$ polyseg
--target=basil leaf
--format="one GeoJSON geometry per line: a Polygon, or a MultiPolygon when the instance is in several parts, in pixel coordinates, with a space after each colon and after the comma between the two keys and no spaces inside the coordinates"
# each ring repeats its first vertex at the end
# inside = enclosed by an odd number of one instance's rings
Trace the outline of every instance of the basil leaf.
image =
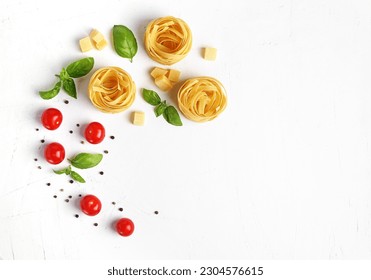
{"type": "Polygon", "coordinates": [[[70,175],[72,179],[73,179],[78,182],[83,183],[85,183],[86,182],[83,177],[76,172],[75,171],[71,171],[70,175]]]}
{"type": "Polygon", "coordinates": [[[92,69],[94,65],[94,58],[92,57],[88,57],[76,61],[72,63],[67,66],[66,70],[69,76],[73,78],[78,78],[87,75],[92,69]]]}
{"type": "Polygon", "coordinates": [[[143,88],[143,97],[146,102],[154,106],[159,105],[161,103],[161,99],[158,94],[154,91],[143,88]]]}
{"type": "Polygon", "coordinates": [[[71,171],[71,165],[69,165],[66,169],[65,173],[66,175],[70,175],[71,171]]]}
{"type": "Polygon", "coordinates": [[[182,126],[182,123],[179,115],[177,111],[174,106],[168,106],[165,110],[163,114],[164,117],[167,122],[173,125],[178,126],[182,126]]]}
{"type": "Polygon", "coordinates": [[[132,62],[133,58],[137,52],[138,47],[136,39],[133,33],[130,29],[125,26],[121,25],[114,25],[113,30],[113,42],[115,50],[118,55],[122,57],[127,58],[132,62]]]}
{"type": "Polygon", "coordinates": [[[55,75],[60,78],[62,82],[70,78],[69,74],[68,73],[65,68],[62,68],[62,69],[59,75],[55,75]]]}
{"type": "Polygon", "coordinates": [[[71,172],[71,165],[67,166],[69,167],[59,170],[53,170],[54,173],[60,175],[60,174],[64,174],[69,175],[71,172]]]}
{"type": "Polygon", "coordinates": [[[53,170],[54,173],[59,175],[63,174],[67,174],[66,173],[67,168],[63,168],[65,169],[57,170],[53,170]]]}
{"type": "Polygon", "coordinates": [[[39,94],[42,99],[48,100],[54,98],[59,93],[61,86],[61,81],[60,81],[56,83],[53,89],[46,91],[39,91],[39,94]]]}
{"type": "Polygon", "coordinates": [[[73,79],[71,78],[67,78],[69,79],[63,80],[63,88],[67,93],[70,96],[76,99],[77,97],[77,93],[75,84],[73,79]]]}
{"type": "Polygon", "coordinates": [[[77,155],[70,161],[72,165],[73,166],[80,169],[84,169],[91,168],[99,164],[101,161],[104,155],[100,154],[80,153],[77,155]]]}
{"type": "Polygon", "coordinates": [[[155,113],[156,117],[157,117],[163,114],[165,110],[168,106],[166,103],[166,101],[164,101],[160,103],[155,109],[155,113]]]}

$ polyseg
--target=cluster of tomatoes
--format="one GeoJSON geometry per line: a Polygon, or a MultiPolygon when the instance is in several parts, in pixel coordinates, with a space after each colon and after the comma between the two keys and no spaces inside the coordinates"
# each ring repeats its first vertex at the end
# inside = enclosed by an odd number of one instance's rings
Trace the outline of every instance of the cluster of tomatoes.
{"type": "MultiPolygon", "coordinates": [[[[57,108],[48,108],[42,113],[41,120],[43,126],[49,130],[55,130],[60,127],[63,120],[63,115],[57,108]]],[[[45,147],[44,152],[44,156],[47,162],[51,164],[59,164],[65,159],[65,149],[59,142],[52,142],[45,147]]],[[[92,144],[99,144],[105,139],[105,129],[103,125],[98,122],[91,122],[86,127],[84,131],[84,135],[87,141],[92,144]]],[[[87,194],[80,201],[80,207],[83,213],[90,216],[95,216],[101,211],[102,205],[101,201],[95,195],[87,194]]],[[[130,236],[134,230],[134,224],[129,218],[121,218],[116,223],[116,231],[122,236],[130,236]]]]}

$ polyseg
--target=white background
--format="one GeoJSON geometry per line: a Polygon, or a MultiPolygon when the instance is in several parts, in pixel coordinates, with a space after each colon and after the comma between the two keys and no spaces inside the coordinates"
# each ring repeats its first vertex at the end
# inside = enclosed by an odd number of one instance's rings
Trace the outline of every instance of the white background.
{"type": "MultiPolygon", "coordinates": [[[[0,230],[0,257],[4,259],[333,259],[369,259],[371,255],[371,112],[371,2],[366,0],[282,1],[70,1],[20,1],[2,0],[0,4],[0,135],[1,139],[0,230]],[[203,75],[215,76],[227,89],[229,103],[225,112],[213,122],[199,124],[183,119],[184,127],[171,127],[162,118],[156,119],[150,106],[143,101],[139,89],[144,87],[156,89],[148,73],[153,66],[159,66],[146,55],[142,41],[145,27],[151,19],[168,15],[182,18],[191,26],[194,39],[192,49],[187,58],[171,67],[182,71],[182,79],[203,75]],[[102,114],[92,106],[86,94],[87,83],[92,73],[78,81],[79,100],[73,100],[62,92],[53,100],[45,101],[38,96],[38,91],[50,88],[55,82],[54,75],[70,62],[86,56],[93,56],[96,61],[94,69],[110,65],[120,66],[131,74],[138,88],[136,101],[128,111],[114,115],[102,114]],[[97,168],[81,171],[87,184],[68,184],[68,177],[53,174],[52,167],[43,160],[41,138],[47,142],[58,141],[65,146],[68,158],[79,152],[109,152],[97,168]],[[109,39],[113,24],[123,24],[132,29],[138,39],[139,49],[133,63],[116,55],[110,44],[105,50],[81,54],[77,41],[96,27],[109,39]],[[107,136],[114,135],[116,140],[107,139],[100,145],[81,144],[83,127],[91,121],[100,121],[106,126],[107,136]],[[96,217],[84,216],[78,208],[78,193],[99,195],[103,204],[103,211],[96,217]],[[41,126],[39,119],[41,112],[48,107],[58,107],[64,115],[63,125],[56,131],[48,131],[41,126]],[[116,234],[112,225],[119,217],[129,217],[135,222],[136,230],[130,238],[124,238],[116,234]],[[135,110],[147,112],[145,127],[132,126],[129,115],[135,110]],[[219,55],[214,63],[201,58],[201,48],[207,46],[217,47],[219,55]],[[73,197],[68,204],[64,201],[69,195],[73,197]]],[[[170,94],[160,93],[161,97],[175,104],[176,88],[170,94]]]]}

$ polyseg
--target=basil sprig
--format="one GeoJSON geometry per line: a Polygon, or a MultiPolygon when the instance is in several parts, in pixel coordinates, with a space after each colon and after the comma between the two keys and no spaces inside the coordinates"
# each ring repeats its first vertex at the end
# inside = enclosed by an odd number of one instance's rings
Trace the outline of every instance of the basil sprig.
{"type": "Polygon", "coordinates": [[[67,167],[63,169],[59,170],[52,170],[57,174],[63,174],[70,175],[71,178],[76,181],[81,183],[85,183],[86,182],[84,178],[78,173],[72,169],[71,165],[74,167],[81,169],[86,169],[94,167],[100,163],[103,157],[103,155],[102,154],[80,153],[73,158],[69,160],[71,164],[67,167]]]}
{"type": "Polygon", "coordinates": [[[75,82],[72,78],[77,78],[82,77],[86,75],[90,72],[94,65],[94,58],[88,57],[76,61],[70,64],[66,68],[62,68],[62,69],[59,75],[55,75],[59,80],[55,85],[53,89],[46,91],[39,91],[40,97],[47,100],[55,97],[60,92],[61,86],[67,94],[72,97],[76,99],[77,98],[77,94],[75,82]]]}
{"type": "Polygon", "coordinates": [[[71,165],[67,166],[69,167],[59,170],[53,170],[54,173],[59,175],[63,174],[70,175],[70,177],[76,181],[81,183],[85,183],[86,182],[84,178],[79,174],[71,169],[71,165]]]}
{"type": "Polygon", "coordinates": [[[143,97],[146,102],[154,106],[156,106],[154,110],[156,117],[163,115],[164,119],[170,124],[174,125],[175,126],[181,126],[183,125],[179,115],[178,112],[174,106],[166,104],[166,100],[161,101],[161,99],[158,94],[154,91],[143,88],[143,97]]]}
{"type": "Polygon", "coordinates": [[[113,36],[113,42],[115,50],[118,55],[122,57],[127,58],[132,62],[133,58],[136,54],[138,49],[137,41],[133,33],[130,29],[125,26],[121,25],[114,25],[112,32],[113,36]]]}

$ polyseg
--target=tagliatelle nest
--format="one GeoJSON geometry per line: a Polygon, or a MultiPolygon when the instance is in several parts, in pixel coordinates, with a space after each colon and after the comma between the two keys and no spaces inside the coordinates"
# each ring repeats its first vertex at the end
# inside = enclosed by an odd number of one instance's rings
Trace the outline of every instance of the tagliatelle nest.
{"type": "Polygon", "coordinates": [[[88,87],[89,97],[94,106],[104,113],[119,113],[129,108],[135,100],[136,86],[130,75],[127,72],[120,68],[111,66],[102,68],[96,71],[91,78],[88,87]]]}
{"type": "Polygon", "coordinates": [[[198,122],[204,122],[212,120],[221,114],[225,110],[227,103],[227,98],[225,90],[222,84],[214,78],[210,77],[197,77],[185,81],[178,91],[178,106],[182,113],[189,119],[198,122]]]}
{"type": "Polygon", "coordinates": [[[179,61],[185,57],[191,49],[192,43],[192,34],[190,29],[186,23],[182,20],[171,16],[167,16],[153,20],[148,25],[146,29],[144,41],[146,50],[149,56],[155,61],[165,65],[170,65],[179,61]]]}

